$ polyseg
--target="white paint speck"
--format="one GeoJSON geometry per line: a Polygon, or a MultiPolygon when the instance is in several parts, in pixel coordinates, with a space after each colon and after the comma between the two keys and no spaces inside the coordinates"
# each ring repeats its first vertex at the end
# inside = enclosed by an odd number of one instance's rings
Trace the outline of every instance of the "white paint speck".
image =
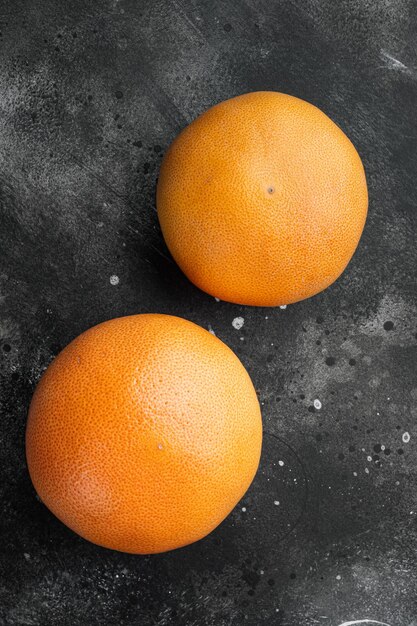
{"type": "Polygon", "coordinates": [[[357,477],[358,476],[357,472],[353,472],[353,476],[357,477]]]}
{"type": "Polygon", "coordinates": [[[282,466],[280,467],[284,466],[284,461],[280,460],[278,462],[279,466],[282,466]]]}
{"type": "Polygon", "coordinates": [[[275,506],[279,506],[280,502],[277,500],[275,500],[274,503],[275,506]]]}
{"type": "Polygon", "coordinates": [[[381,445],[381,451],[384,451],[386,449],[385,445],[381,445]]]}
{"type": "Polygon", "coordinates": [[[243,327],[244,323],[244,318],[242,317],[237,317],[232,320],[232,325],[236,330],[240,330],[243,327]]]}
{"type": "Polygon", "coordinates": [[[367,461],[370,462],[372,461],[372,457],[370,456],[371,455],[367,456],[367,461]]]}
{"type": "Polygon", "coordinates": [[[410,440],[410,436],[409,432],[404,432],[402,436],[402,439],[403,443],[408,443],[410,440]]]}
{"type": "Polygon", "coordinates": [[[285,310],[287,307],[287,305],[281,305],[279,308],[283,310],[285,310]]]}
{"type": "Polygon", "coordinates": [[[112,275],[110,278],[110,284],[113,286],[115,286],[119,284],[120,280],[118,276],[116,275],[112,275]]]}
{"type": "Polygon", "coordinates": [[[265,571],[261,569],[259,573],[261,574],[259,575],[264,575],[265,572],[263,572],[265,571]]]}
{"type": "Polygon", "coordinates": [[[337,575],[336,578],[336,580],[340,581],[341,579],[341,575],[337,575]]]}
{"type": "Polygon", "coordinates": [[[397,480],[395,483],[396,486],[399,486],[400,484],[399,480],[398,482],[397,480]]]}
{"type": "Polygon", "coordinates": [[[161,444],[162,443],[158,444],[158,449],[161,450],[163,449],[163,445],[161,444]]]}
{"type": "Polygon", "coordinates": [[[245,512],[247,511],[246,507],[242,507],[241,511],[242,509],[242,512],[246,513],[245,512]]]}
{"type": "Polygon", "coordinates": [[[366,467],[365,469],[365,473],[369,474],[369,468],[366,467]]]}
{"type": "Polygon", "coordinates": [[[216,336],[216,334],[211,325],[209,323],[208,328],[209,333],[213,335],[214,336],[216,336]]]}
{"type": "Polygon", "coordinates": [[[220,299],[218,297],[214,297],[214,298],[216,302],[220,302],[220,299]]]}
{"type": "Polygon", "coordinates": [[[315,399],[313,403],[314,407],[316,410],[320,410],[322,408],[322,404],[320,400],[319,399],[315,399]]]}
{"type": "Polygon", "coordinates": [[[268,316],[265,316],[266,321],[268,318],[268,316]]]}

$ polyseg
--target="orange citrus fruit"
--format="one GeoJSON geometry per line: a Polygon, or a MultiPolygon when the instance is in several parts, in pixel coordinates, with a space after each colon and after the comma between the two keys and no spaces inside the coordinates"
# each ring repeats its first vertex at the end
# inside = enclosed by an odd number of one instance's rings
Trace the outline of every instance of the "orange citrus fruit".
{"type": "Polygon", "coordinates": [[[96,326],[80,335],[65,348],[48,368],[38,385],[30,407],[26,436],[27,463],[34,486],[41,499],[60,520],[83,537],[105,547],[133,553],[156,553],[180,547],[204,537],[224,519],[244,494],[254,477],[260,458],[262,431],[259,403],[249,375],[235,354],[217,338],[193,323],[173,316],[145,314],[115,319],[96,326]]]}
{"type": "Polygon", "coordinates": [[[163,160],[157,190],[157,208],[162,231],[168,247],[180,267],[193,283],[210,294],[224,300],[242,304],[268,306],[283,305],[301,300],[320,292],[336,280],[346,267],[358,244],[366,219],[368,199],[364,169],[357,151],[341,129],[316,107],[298,98],[275,92],[255,92],[230,99],[209,109],[184,129],[171,145],[163,160]]]}

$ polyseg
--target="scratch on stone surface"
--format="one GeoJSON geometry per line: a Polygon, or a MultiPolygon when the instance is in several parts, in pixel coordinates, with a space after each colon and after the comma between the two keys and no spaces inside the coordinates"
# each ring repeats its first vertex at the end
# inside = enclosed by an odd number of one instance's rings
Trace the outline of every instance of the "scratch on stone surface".
{"type": "Polygon", "coordinates": [[[126,204],[127,200],[125,196],[106,181],[101,178],[92,168],[87,165],[79,158],[72,154],[71,156],[73,160],[79,167],[87,172],[93,178],[99,182],[102,186],[120,199],[126,204]]]}
{"type": "Polygon", "coordinates": [[[370,619],[365,619],[363,620],[357,620],[345,622],[339,625],[340,626],[353,626],[359,624],[378,624],[381,626],[389,626],[389,624],[374,620],[370,619]]]}
{"type": "Polygon", "coordinates": [[[202,32],[189,16],[179,0],[172,0],[172,4],[176,9],[178,13],[184,21],[194,33],[198,36],[199,40],[205,44],[207,44],[207,40],[202,32]]]}
{"type": "Polygon", "coordinates": [[[151,244],[150,247],[156,251],[159,255],[172,264],[174,263],[172,259],[170,258],[165,254],[158,248],[155,245],[151,244]]]}
{"type": "Polygon", "coordinates": [[[391,69],[404,71],[409,69],[406,65],[384,50],[381,50],[381,58],[386,60],[387,64],[391,69]]]}
{"type": "Polygon", "coordinates": [[[280,538],[280,542],[286,539],[296,528],[304,518],[310,498],[310,493],[309,482],[313,483],[312,475],[308,471],[306,465],[296,450],[285,440],[276,434],[265,430],[264,436],[270,436],[287,447],[296,459],[301,468],[304,478],[304,496],[301,511],[298,517],[290,526],[287,532],[280,538]]]}

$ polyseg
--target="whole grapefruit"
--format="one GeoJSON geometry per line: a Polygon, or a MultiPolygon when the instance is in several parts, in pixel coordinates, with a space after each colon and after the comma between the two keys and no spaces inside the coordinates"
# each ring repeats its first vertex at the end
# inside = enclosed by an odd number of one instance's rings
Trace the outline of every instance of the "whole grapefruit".
{"type": "Polygon", "coordinates": [[[261,415],[256,393],[247,372],[235,354],[220,340],[195,324],[174,316],[144,314],[110,320],[86,331],[69,344],[50,365],[38,384],[30,407],[26,436],[27,463],[34,486],[41,499],[58,518],[83,537],[101,546],[132,553],[158,553],[183,546],[206,536],[227,516],[249,487],[259,464],[262,434],[261,415]]]}
{"type": "Polygon", "coordinates": [[[346,267],[358,244],[366,219],[368,199],[364,168],[356,149],[339,127],[318,108],[298,98],[275,92],[255,92],[232,98],[209,109],[182,131],[169,148],[162,163],[157,190],[157,208],[162,231],[168,247],[180,267],[192,282],[206,292],[223,300],[241,304],[271,306],[293,303],[318,293],[336,280],[346,267]]]}

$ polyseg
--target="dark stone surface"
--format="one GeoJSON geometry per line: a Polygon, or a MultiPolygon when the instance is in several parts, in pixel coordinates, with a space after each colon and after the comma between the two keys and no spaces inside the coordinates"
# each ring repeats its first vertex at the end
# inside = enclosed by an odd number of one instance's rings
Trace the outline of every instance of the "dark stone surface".
{"type": "Polygon", "coordinates": [[[284,626],[332,626],[368,618],[396,626],[417,626],[417,494],[416,485],[417,351],[416,228],[417,98],[416,4],[410,0],[199,0],[9,1],[0,2],[0,135],[1,285],[0,298],[1,408],[0,625],[91,625],[284,626]],[[57,521],[35,497],[24,462],[24,431],[29,400],[42,371],[62,347],[83,330],[105,319],[137,312],[165,312],[183,316],[211,329],[238,353],[253,378],[261,400],[266,434],[261,469],[249,493],[224,523],[209,538],[177,552],[151,557],[125,555],[98,548],[82,540],[57,521]],[[370,210],[365,232],[355,257],[340,280],[321,295],[283,310],[247,308],[217,302],[192,286],[172,262],[160,234],[155,211],[155,184],[162,155],[178,131],[207,107],[225,98],[260,88],[292,93],[319,106],[346,131],[363,157],[369,183],[370,210]],[[237,315],[244,318],[244,327],[237,332],[231,322],[237,315]]]}

